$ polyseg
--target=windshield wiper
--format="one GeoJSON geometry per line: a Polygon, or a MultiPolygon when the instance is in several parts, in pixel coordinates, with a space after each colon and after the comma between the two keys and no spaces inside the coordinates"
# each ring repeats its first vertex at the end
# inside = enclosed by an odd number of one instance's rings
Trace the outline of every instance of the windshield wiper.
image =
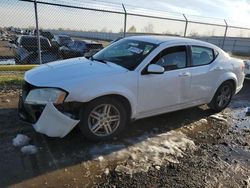
{"type": "Polygon", "coordinates": [[[92,55],[89,59],[92,61],[96,61],[107,64],[107,62],[105,60],[93,58],[93,57],[92,55]]]}

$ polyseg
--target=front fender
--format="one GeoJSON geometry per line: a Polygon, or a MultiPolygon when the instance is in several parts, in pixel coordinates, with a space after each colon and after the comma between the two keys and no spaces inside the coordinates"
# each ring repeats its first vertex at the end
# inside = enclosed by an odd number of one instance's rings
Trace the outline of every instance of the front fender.
{"type": "Polygon", "coordinates": [[[131,107],[131,118],[133,118],[134,117],[136,113],[136,109],[135,107],[137,103],[137,98],[135,94],[133,94],[133,92],[126,88],[121,86],[118,86],[114,87],[114,86],[109,88],[105,87],[96,87],[96,89],[94,90],[88,90],[88,92],[84,92],[70,93],[68,97],[66,98],[65,102],[81,102],[85,103],[100,97],[110,95],[119,95],[126,98],[129,102],[131,107]]]}

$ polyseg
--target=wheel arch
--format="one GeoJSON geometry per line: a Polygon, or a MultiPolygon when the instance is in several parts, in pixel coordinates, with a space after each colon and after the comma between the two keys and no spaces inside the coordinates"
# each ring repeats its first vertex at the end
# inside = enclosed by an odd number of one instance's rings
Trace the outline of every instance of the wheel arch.
{"type": "Polygon", "coordinates": [[[123,104],[128,114],[128,118],[130,118],[131,120],[133,112],[132,105],[129,99],[126,97],[120,94],[104,94],[106,95],[102,95],[94,98],[89,101],[89,102],[94,101],[94,100],[103,98],[108,97],[112,98],[117,100],[123,104]]]}
{"type": "Polygon", "coordinates": [[[213,98],[219,87],[226,82],[231,82],[233,86],[234,90],[234,94],[236,93],[237,83],[237,78],[235,74],[231,73],[227,73],[227,74],[222,75],[218,81],[213,89],[212,95],[210,96],[210,100],[208,101],[212,101],[213,98]]]}

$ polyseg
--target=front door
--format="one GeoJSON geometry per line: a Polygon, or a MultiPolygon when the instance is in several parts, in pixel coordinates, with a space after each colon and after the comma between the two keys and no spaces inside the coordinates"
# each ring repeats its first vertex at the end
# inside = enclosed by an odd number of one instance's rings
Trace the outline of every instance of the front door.
{"type": "Polygon", "coordinates": [[[152,74],[145,72],[139,76],[138,101],[138,105],[137,112],[143,114],[150,114],[162,112],[174,109],[179,105],[185,102],[188,98],[190,86],[191,78],[191,73],[187,67],[187,49],[185,45],[181,46],[169,47],[159,53],[153,60],[150,64],[154,63],[164,67],[165,71],[163,74],[152,74]]]}

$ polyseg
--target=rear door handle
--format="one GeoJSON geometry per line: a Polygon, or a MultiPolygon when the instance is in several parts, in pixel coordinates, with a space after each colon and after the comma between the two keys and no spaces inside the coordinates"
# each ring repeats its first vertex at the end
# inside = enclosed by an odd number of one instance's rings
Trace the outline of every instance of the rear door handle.
{"type": "Polygon", "coordinates": [[[188,72],[182,72],[184,73],[180,73],[179,76],[180,77],[187,77],[192,75],[188,72]]]}
{"type": "Polygon", "coordinates": [[[219,66],[217,66],[212,69],[213,70],[223,70],[223,67],[219,66]]]}

